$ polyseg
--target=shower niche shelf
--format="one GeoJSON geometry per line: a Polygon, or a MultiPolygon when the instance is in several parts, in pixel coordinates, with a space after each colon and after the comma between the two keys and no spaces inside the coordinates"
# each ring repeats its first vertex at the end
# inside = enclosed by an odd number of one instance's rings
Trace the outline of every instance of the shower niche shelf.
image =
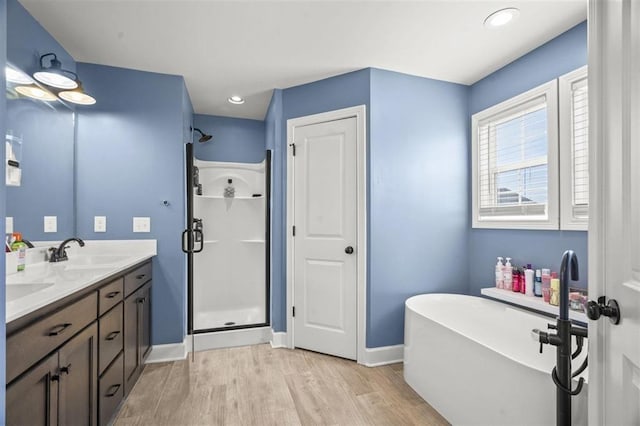
{"type": "Polygon", "coordinates": [[[265,195],[255,196],[257,197],[249,196],[242,196],[226,197],[219,195],[212,196],[208,195],[194,195],[194,197],[204,199],[227,199],[231,200],[235,199],[244,200],[258,199],[256,200],[263,199],[265,195]]]}

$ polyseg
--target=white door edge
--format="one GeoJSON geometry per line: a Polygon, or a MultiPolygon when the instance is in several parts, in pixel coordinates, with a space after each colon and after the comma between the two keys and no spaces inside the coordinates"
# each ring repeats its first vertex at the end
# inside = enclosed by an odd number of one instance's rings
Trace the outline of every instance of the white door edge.
{"type": "MultiPolygon", "coordinates": [[[[603,237],[604,203],[604,158],[605,153],[604,136],[605,124],[602,119],[605,100],[602,85],[605,56],[602,37],[603,31],[602,27],[604,7],[600,0],[589,0],[588,64],[589,70],[588,80],[589,90],[589,189],[588,264],[588,293],[591,300],[596,300],[599,295],[605,294],[605,280],[604,261],[605,250],[603,237]]],[[[589,424],[604,424],[604,375],[593,366],[589,372],[588,416],[589,424]]],[[[603,336],[605,329],[603,321],[589,321],[588,328],[589,338],[588,356],[591,364],[603,359],[603,336]]]]}
{"type": "Polygon", "coordinates": [[[294,292],[294,275],[293,248],[294,240],[292,232],[293,222],[294,191],[293,184],[293,151],[291,147],[294,128],[314,124],[356,117],[357,183],[357,250],[355,250],[357,267],[357,363],[363,364],[365,360],[366,334],[366,273],[367,251],[366,178],[367,146],[366,127],[366,105],[351,107],[287,120],[287,133],[286,137],[287,151],[287,182],[286,239],[286,289],[287,347],[293,349],[295,345],[294,338],[294,324],[292,312],[294,292]]]}

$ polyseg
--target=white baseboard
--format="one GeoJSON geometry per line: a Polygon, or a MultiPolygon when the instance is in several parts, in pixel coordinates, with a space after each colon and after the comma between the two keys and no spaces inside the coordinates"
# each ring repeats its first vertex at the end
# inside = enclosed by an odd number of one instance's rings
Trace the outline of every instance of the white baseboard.
{"type": "MultiPolygon", "coordinates": [[[[195,351],[209,350],[214,349],[261,344],[269,342],[271,337],[271,327],[259,327],[254,328],[214,332],[210,333],[196,334],[194,338],[195,351]]],[[[187,348],[191,350],[191,336],[187,336],[187,348]]]]}
{"type": "Polygon", "coordinates": [[[358,362],[368,367],[373,367],[403,362],[404,356],[404,345],[392,345],[394,346],[389,346],[374,348],[365,348],[365,359],[358,362]]]}
{"type": "Polygon", "coordinates": [[[152,349],[145,363],[154,363],[176,361],[185,359],[188,353],[187,338],[185,337],[184,341],[180,343],[157,345],[152,346],[152,349]]]}
{"type": "Polygon", "coordinates": [[[287,348],[287,333],[285,332],[276,332],[272,330],[271,331],[272,335],[270,343],[271,343],[272,348],[287,348]]]}

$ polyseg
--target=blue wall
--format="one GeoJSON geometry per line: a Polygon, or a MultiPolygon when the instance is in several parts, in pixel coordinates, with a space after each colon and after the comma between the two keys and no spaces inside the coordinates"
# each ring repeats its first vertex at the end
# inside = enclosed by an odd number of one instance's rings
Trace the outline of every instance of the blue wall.
{"type": "MultiPolygon", "coordinates": [[[[5,267],[5,256],[0,256],[0,276],[2,280],[0,287],[0,336],[6,336],[6,307],[5,298],[6,290],[5,267]]],[[[6,383],[6,338],[0,338],[0,383],[6,383]]],[[[0,0],[0,40],[7,40],[6,0],[0,0]]],[[[0,134],[5,134],[6,128],[6,102],[4,96],[0,100],[0,134]]],[[[0,424],[5,424],[5,386],[0,386],[0,424]]],[[[0,41],[0,68],[4,69],[6,62],[6,44],[0,41]]],[[[5,188],[5,179],[0,180],[0,200],[5,200],[6,195],[5,188]]],[[[0,224],[5,223],[5,202],[0,203],[0,224]]],[[[0,150],[0,164],[5,164],[5,150],[0,150]]],[[[0,87],[5,87],[5,77],[4,73],[0,73],[0,87]]]]}
{"type": "MultiPolygon", "coordinates": [[[[549,267],[558,272],[562,251],[572,248],[579,256],[581,287],[587,287],[587,232],[579,231],[543,231],[472,229],[469,239],[470,294],[479,294],[481,288],[494,285],[494,267],[497,256],[511,256],[516,264],[531,263],[537,268],[549,267]]],[[[470,87],[469,114],[475,113],[583,66],[587,64],[587,24],[584,22],[481,80],[470,87]]],[[[469,151],[469,168],[471,163],[469,151]]]]}
{"type": "Polygon", "coordinates": [[[272,172],[271,187],[275,189],[272,193],[270,208],[272,212],[271,219],[271,232],[272,236],[270,249],[272,262],[271,267],[271,320],[272,328],[277,331],[284,331],[286,327],[286,278],[284,266],[281,256],[284,252],[284,242],[285,228],[281,217],[275,215],[276,205],[279,212],[285,212],[287,207],[283,205],[281,186],[283,181],[281,164],[282,150],[287,148],[280,143],[283,137],[282,102],[282,89],[274,89],[272,96],[265,118],[265,148],[272,151],[272,172]],[[278,188],[274,188],[277,182],[278,188]]]}
{"type": "Polygon", "coordinates": [[[195,131],[193,135],[195,157],[201,160],[230,162],[261,163],[265,157],[265,121],[196,114],[193,119],[194,128],[198,128],[205,133],[214,136],[211,140],[203,143],[197,142],[201,135],[195,131]]]}
{"type": "Polygon", "coordinates": [[[181,343],[185,334],[185,257],[181,250],[181,233],[184,228],[184,152],[185,122],[189,120],[183,106],[186,102],[182,77],[90,64],[78,63],[78,71],[83,77],[85,89],[96,97],[97,105],[78,114],[77,133],[77,226],[80,237],[90,239],[158,239],[158,255],[153,264],[152,344],[181,343]],[[151,216],[151,233],[132,233],[132,220],[134,216],[151,216]],[[93,233],[93,215],[107,215],[107,233],[93,233]],[[164,206],[162,200],[169,200],[170,206],[164,206]]]}
{"type": "MultiPolygon", "coordinates": [[[[21,164],[22,172],[22,183],[20,187],[7,187],[7,215],[14,218],[14,229],[30,240],[48,240],[63,239],[74,234],[74,149],[75,129],[74,112],[60,103],[45,103],[25,98],[7,100],[7,130],[23,139],[21,164]],[[45,215],[58,217],[58,233],[45,233],[43,229],[43,219],[45,215]]],[[[51,52],[55,53],[61,61],[65,69],[76,71],[76,63],[64,49],[16,0],[10,0],[7,4],[7,61],[29,74],[38,69],[40,55],[51,52]]]]}
{"type": "Polygon", "coordinates": [[[369,115],[370,70],[366,69],[315,82],[274,92],[267,116],[267,149],[274,142],[273,168],[274,178],[272,206],[273,227],[272,232],[272,328],[276,331],[286,331],[286,189],[286,162],[288,146],[286,139],[286,123],[288,119],[365,104],[369,115]]]}
{"type": "Polygon", "coordinates": [[[468,186],[470,174],[465,159],[468,154],[467,86],[374,69],[371,72],[371,101],[369,151],[370,189],[369,226],[369,265],[367,321],[367,347],[377,347],[404,343],[404,301],[414,294],[437,292],[462,293],[467,292],[468,186]]]}

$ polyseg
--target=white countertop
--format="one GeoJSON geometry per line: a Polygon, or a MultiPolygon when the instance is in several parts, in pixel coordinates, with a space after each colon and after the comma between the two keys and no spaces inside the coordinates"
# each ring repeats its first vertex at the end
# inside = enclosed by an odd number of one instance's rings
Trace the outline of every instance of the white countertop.
{"type": "MultiPolygon", "coordinates": [[[[481,289],[481,294],[491,298],[500,300],[531,309],[558,316],[559,312],[559,307],[545,303],[542,297],[528,296],[520,293],[493,287],[481,289]]],[[[572,320],[587,324],[588,320],[585,313],[572,310],[569,310],[569,318],[572,320]]]]}
{"type": "Polygon", "coordinates": [[[28,249],[26,269],[17,273],[16,253],[6,253],[7,274],[6,279],[6,322],[8,323],[87,287],[150,258],[157,254],[156,240],[102,240],[100,241],[85,241],[85,246],[81,248],[75,242],[69,243],[70,247],[67,251],[70,260],[56,263],[44,262],[44,253],[49,246],[58,246],[59,242],[37,243],[35,249],[28,249]]]}

